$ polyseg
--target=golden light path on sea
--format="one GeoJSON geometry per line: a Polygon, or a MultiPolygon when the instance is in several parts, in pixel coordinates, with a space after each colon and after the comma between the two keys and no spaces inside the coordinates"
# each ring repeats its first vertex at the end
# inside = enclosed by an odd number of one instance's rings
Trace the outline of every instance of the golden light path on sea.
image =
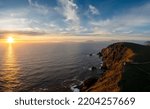
{"type": "Polygon", "coordinates": [[[16,60],[14,51],[13,46],[10,42],[7,46],[5,55],[3,59],[3,64],[2,68],[3,74],[2,72],[1,78],[4,83],[3,84],[3,91],[11,92],[16,90],[16,88],[20,85],[20,81],[18,79],[19,71],[20,69],[18,65],[16,60]]]}

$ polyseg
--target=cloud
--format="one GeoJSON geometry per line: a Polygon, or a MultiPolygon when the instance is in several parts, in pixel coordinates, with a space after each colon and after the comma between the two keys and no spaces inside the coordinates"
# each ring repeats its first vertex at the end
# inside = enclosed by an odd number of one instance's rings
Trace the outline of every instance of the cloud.
{"type": "MultiPolygon", "coordinates": [[[[112,17],[111,19],[109,18],[102,20],[97,20],[97,21],[93,19],[94,20],[90,21],[90,24],[93,28],[93,34],[94,32],[100,30],[98,31],[103,31],[105,32],[104,33],[119,34],[136,34],[141,32],[137,30],[139,29],[137,28],[140,28],[150,25],[150,10],[149,12],[150,8],[150,4],[146,4],[144,5],[139,7],[135,7],[126,11],[126,12],[121,14],[117,16],[112,17]]],[[[141,31],[145,31],[147,30],[143,30],[141,31]]],[[[100,32],[102,33],[103,33],[103,32],[100,32]]]]}
{"type": "Polygon", "coordinates": [[[98,9],[92,5],[89,5],[89,12],[93,15],[99,15],[100,13],[98,9]]]}
{"type": "Polygon", "coordinates": [[[1,20],[0,21],[0,29],[1,33],[5,33],[3,32],[10,33],[15,33],[19,32],[19,34],[21,34],[32,35],[31,33],[35,33],[33,35],[41,35],[38,33],[49,34],[57,34],[61,33],[64,29],[64,27],[60,25],[59,26],[58,20],[56,17],[53,21],[52,19],[51,21],[51,16],[56,16],[51,13],[49,17],[49,15],[45,16],[43,16],[42,17],[40,13],[36,13],[29,7],[27,8],[21,8],[8,10],[0,11],[1,20]],[[38,16],[41,16],[40,19],[38,16]],[[36,33],[37,31],[37,34],[36,33]],[[56,21],[55,20],[56,19],[56,21]]]}
{"type": "Polygon", "coordinates": [[[36,9],[37,12],[44,14],[48,14],[49,10],[49,8],[45,6],[40,4],[36,1],[30,0],[28,0],[29,5],[33,8],[36,9]]]}
{"type": "Polygon", "coordinates": [[[50,5],[45,6],[44,4],[40,4],[37,0],[28,0],[29,6],[23,7],[17,7],[13,9],[9,9],[9,8],[3,11],[0,11],[1,20],[0,21],[0,31],[6,32],[13,33],[14,30],[15,34],[17,32],[24,34],[25,33],[34,33],[33,35],[37,35],[40,33],[51,34],[63,34],[63,33],[67,34],[80,33],[81,28],[80,25],[80,19],[77,13],[78,13],[78,7],[76,3],[74,3],[74,0],[59,0],[59,4],[57,6],[53,7],[47,7],[50,5]],[[36,34],[35,33],[36,31],[38,33],[36,34]],[[58,11],[59,9],[59,13],[58,11]]]}
{"type": "Polygon", "coordinates": [[[66,21],[78,22],[79,20],[79,16],[78,18],[77,11],[78,7],[77,4],[74,3],[74,0],[59,0],[59,2],[61,5],[61,9],[60,10],[64,17],[65,17],[66,21]]]}
{"type": "Polygon", "coordinates": [[[40,0],[28,0],[29,5],[21,8],[19,7],[12,9],[10,9],[0,10],[0,14],[1,18],[0,23],[0,32],[3,33],[5,32],[10,33],[14,31],[14,33],[16,33],[30,35],[54,34],[71,35],[79,35],[84,36],[88,35],[91,36],[104,35],[102,36],[109,35],[121,35],[144,34],[149,35],[150,27],[149,29],[150,23],[150,2],[148,5],[148,3],[142,6],[134,7],[131,9],[127,9],[123,12],[110,17],[106,15],[104,19],[101,12],[101,11],[98,10],[99,8],[89,4],[86,6],[88,6],[86,10],[83,10],[85,9],[79,7],[75,1],[76,0],[57,0],[57,5],[53,6],[49,4],[44,5],[44,2],[37,2],[40,0]]]}
{"type": "Polygon", "coordinates": [[[44,32],[30,31],[25,31],[21,30],[17,31],[12,30],[14,31],[0,31],[0,35],[3,36],[6,34],[16,34],[20,35],[33,36],[38,36],[48,34],[44,32]]]}
{"type": "Polygon", "coordinates": [[[24,8],[19,8],[21,9],[15,9],[0,11],[1,20],[0,21],[0,30],[28,30],[29,28],[29,19],[27,17],[29,13],[29,11],[24,8]]]}
{"type": "Polygon", "coordinates": [[[56,9],[57,9],[57,10],[64,18],[65,27],[63,27],[64,32],[62,33],[69,33],[67,34],[74,33],[78,33],[80,30],[80,17],[78,15],[78,7],[76,3],[75,4],[74,0],[58,0],[59,5],[58,6],[56,9]]]}

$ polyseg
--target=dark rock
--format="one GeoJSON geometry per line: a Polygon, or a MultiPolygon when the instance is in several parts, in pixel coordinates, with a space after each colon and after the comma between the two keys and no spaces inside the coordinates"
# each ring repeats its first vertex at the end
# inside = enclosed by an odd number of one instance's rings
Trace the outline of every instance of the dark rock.
{"type": "Polygon", "coordinates": [[[89,56],[93,56],[92,52],[91,54],[90,52],[89,56]]]}
{"type": "Polygon", "coordinates": [[[104,64],[101,66],[101,70],[104,71],[108,70],[107,66],[104,64]]]}
{"type": "Polygon", "coordinates": [[[100,52],[96,54],[100,57],[102,57],[102,53],[100,52]]]}
{"type": "Polygon", "coordinates": [[[97,82],[98,78],[96,77],[93,77],[89,78],[84,81],[82,86],[81,87],[81,91],[86,91],[87,89],[88,88],[97,82]]]}
{"type": "Polygon", "coordinates": [[[97,70],[97,68],[93,66],[91,69],[93,71],[97,70]]]}

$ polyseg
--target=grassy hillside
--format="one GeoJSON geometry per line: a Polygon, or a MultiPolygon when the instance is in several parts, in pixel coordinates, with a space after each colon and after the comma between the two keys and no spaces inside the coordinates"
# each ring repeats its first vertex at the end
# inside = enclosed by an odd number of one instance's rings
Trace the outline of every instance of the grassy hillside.
{"type": "Polygon", "coordinates": [[[150,91],[150,46],[146,46],[132,43],[115,43],[105,48],[100,52],[102,53],[103,67],[104,67],[106,71],[103,74],[98,80],[95,84],[85,90],[86,91],[116,91],[150,91]]]}

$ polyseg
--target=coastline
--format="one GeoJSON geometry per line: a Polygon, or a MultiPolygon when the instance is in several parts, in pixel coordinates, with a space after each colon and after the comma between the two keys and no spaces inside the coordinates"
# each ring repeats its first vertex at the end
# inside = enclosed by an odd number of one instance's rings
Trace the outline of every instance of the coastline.
{"type": "Polygon", "coordinates": [[[133,43],[123,42],[117,42],[119,43],[115,43],[101,50],[100,55],[99,53],[100,58],[102,55],[102,59],[103,63],[102,68],[104,72],[99,78],[90,78],[89,80],[85,80],[83,84],[80,89],[84,92],[86,91],[87,92],[137,92],[141,91],[143,92],[150,91],[150,84],[149,86],[150,80],[150,46],[146,45],[141,45],[133,43]]]}

